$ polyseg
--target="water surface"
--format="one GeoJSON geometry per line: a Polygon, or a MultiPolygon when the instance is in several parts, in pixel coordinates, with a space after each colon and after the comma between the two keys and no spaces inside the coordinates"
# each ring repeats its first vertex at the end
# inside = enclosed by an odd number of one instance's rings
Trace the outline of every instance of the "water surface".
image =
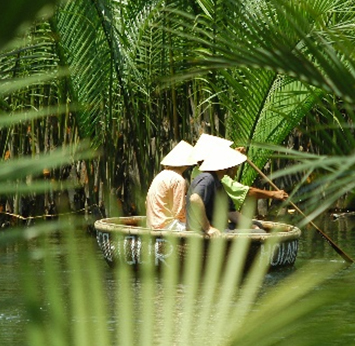
{"type": "MultiPolygon", "coordinates": [[[[21,253],[19,249],[22,245],[16,242],[1,246],[1,233],[0,235],[0,345],[9,346],[25,345],[26,341],[26,328],[30,318],[26,313],[26,302],[24,302],[22,288],[25,280],[39,280],[44,273],[46,267],[41,265],[36,269],[41,257],[40,247],[35,240],[26,245],[26,249],[31,249],[32,258],[29,265],[34,267],[37,277],[28,277],[19,274],[24,272],[19,260],[21,253]]],[[[312,336],[312,330],[316,334],[318,325],[329,325],[329,336],[323,329],[323,340],[322,345],[355,345],[355,301],[352,294],[355,290],[355,269],[352,265],[340,271],[335,277],[321,286],[313,288],[320,291],[328,289],[334,293],[334,299],[320,309],[316,319],[312,319],[305,324],[306,334],[297,336],[307,344],[312,336]],[[342,295],[337,302],[337,292],[344,292],[344,287],[348,295],[345,299],[342,295]]],[[[310,228],[305,227],[301,238],[298,258],[296,264],[292,270],[267,274],[264,284],[265,289],[280,283],[287,276],[294,271],[301,271],[305,264],[313,261],[323,263],[325,268],[331,263],[344,261],[334,250],[319,234],[310,228]]],[[[327,215],[316,222],[328,236],[344,251],[351,257],[355,258],[355,218],[345,217],[334,220],[327,215]]],[[[96,261],[104,274],[105,285],[108,294],[113,296],[108,299],[114,299],[118,284],[115,279],[112,271],[104,261],[101,253],[98,248],[95,252],[96,261]]],[[[49,245],[52,252],[56,254],[57,268],[63,268],[63,278],[67,275],[67,267],[63,265],[67,255],[63,250],[62,239],[60,235],[53,235],[49,240],[49,245]]],[[[86,256],[88,247],[95,245],[95,239],[82,230],[77,230],[75,235],[79,240],[79,248],[76,255],[82,259],[86,256]]],[[[113,331],[117,322],[117,312],[112,309],[107,325],[108,329],[113,331]]],[[[43,305],[39,307],[39,313],[45,316],[48,306],[44,299],[43,305]]],[[[134,281],[135,290],[139,292],[139,281],[134,281]]],[[[184,287],[180,285],[181,297],[184,293],[184,287]]],[[[65,308],[68,303],[64,299],[62,303],[65,308]]],[[[94,314],[87,319],[96,319],[95,312],[94,314]]],[[[159,292],[157,292],[157,300],[156,304],[159,304],[159,292]]],[[[66,281],[61,283],[66,286],[66,281]]],[[[159,284],[155,287],[160,288],[159,284]]],[[[314,275],[318,275],[315,271],[314,275]]]]}

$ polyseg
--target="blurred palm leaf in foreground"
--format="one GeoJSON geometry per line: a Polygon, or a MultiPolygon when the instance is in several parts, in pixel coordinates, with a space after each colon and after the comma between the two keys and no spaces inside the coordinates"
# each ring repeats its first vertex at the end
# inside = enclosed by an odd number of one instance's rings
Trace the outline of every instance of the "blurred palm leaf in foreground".
{"type": "MultiPolygon", "coordinates": [[[[332,277],[339,268],[338,263],[320,263],[320,268],[304,268],[291,275],[276,288],[265,292],[263,286],[267,268],[262,261],[258,262],[244,279],[242,268],[248,243],[236,242],[227,265],[222,269],[224,243],[216,239],[211,249],[213,254],[202,276],[201,243],[195,242],[187,264],[180,277],[178,259],[174,257],[158,279],[154,274],[154,268],[149,266],[136,277],[127,266],[121,266],[109,273],[93,245],[92,239],[78,236],[75,219],[64,217],[58,223],[44,224],[1,234],[0,249],[6,253],[8,244],[19,244],[20,263],[19,276],[22,280],[23,296],[26,314],[26,344],[35,346],[48,345],[166,345],[276,345],[304,345],[302,331],[305,327],[302,319],[313,316],[317,309],[337,299],[348,299],[346,292],[335,297],[325,290],[314,291],[314,287],[332,277]],[[52,240],[58,238],[62,241],[60,249],[51,246],[52,240]],[[106,278],[112,274],[112,282],[106,278]]],[[[293,38],[290,50],[258,49],[254,52],[246,46],[251,43],[244,38],[230,43],[237,44],[240,52],[229,60],[250,67],[267,68],[278,73],[286,71],[293,78],[302,74],[301,82],[311,83],[312,87],[307,88],[298,81],[255,70],[252,76],[262,75],[270,82],[262,95],[266,96],[278,80],[287,94],[287,86],[295,83],[303,101],[305,91],[320,88],[321,92],[313,94],[315,98],[325,91],[332,92],[348,101],[352,101],[352,74],[348,73],[347,64],[332,50],[318,50],[313,39],[301,32],[307,47],[318,59],[316,64],[305,54],[291,54],[289,60],[281,58],[279,52],[289,55],[293,50],[298,38],[293,38]]],[[[76,141],[69,150],[34,160],[21,159],[12,163],[2,162],[2,177],[4,185],[41,171],[44,167],[53,167],[72,160],[68,153],[76,152],[76,141]]],[[[285,2],[290,25],[294,29],[304,27],[304,19],[291,5],[285,2]]],[[[244,14],[243,19],[248,24],[248,30],[256,36],[262,34],[255,25],[259,20],[244,14]]],[[[288,33],[283,30],[260,41],[265,45],[279,42],[277,34],[288,33]]],[[[294,109],[289,113],[297,113],[297,100],[294,99],[283,107],[294,109]]],[[[14,125],[13,119],[6,121],[10,116],[3,111],[4,123],[14,125]]],[[[317,344],[317,335],[310,334],[310,344],[317,344]]],[[[226,65],[204,58],[219,68],[226,65]]],[[[339,53],[348,53],[339,41],[339,53]]],[[[11,29],[18,18],[13,12],[11,29]]],[[[329,325],[322,325],[319,332],[329,329],[329,325]]],[[[215,47],[224,50],[225,41],[215,47]]],[[[275,4],[275,11],[281,9],[277,2],[270,2],[275,4]]],[[[290,43],[282,36],[281,42],[290,43]]],[[[245,142],[251,134],[245,133],[245,142]]],[[[42,3],[33,1],[30,6],[42,3]]],[[[223,51],[225,59],[228,52],[223,51]]]]}
{"type": "MultiPolygon", "coordinates": [[[[28,317],[27,332],[29,345],[191,345],[289,345],[291,340],[303,340],[302,330],[306,327],[302,319],[313,319],[324,304],[330,305],[335,298],[325,290],[313,290],[332,276],[342,267],[340,263],[328,264],[326,271],[322,263],[315,263],[286,277],[275,287],[268,289],[263,288],[266,267],[260,261],[245,277],[243,273],[243,255],[248,246],[247,242],[235,242],[229,260],[223,268],[221,259],[224,253],[224,243],[217,240],[212,245],[213,258],[201,274],[202,262],[199,249],[202,243],[191,240],[195,251],[190,255],[179,279],[177,275],[180,266],[178,258],[172,258],[159,277],[154,274],[154,268],[148,266],[137,275],[132,273],[131,267],[123,265],[108,273],[104,263],[98,255],[91,238],[78,237],[65,219],[60,225],[61,251],[56,253],[52,240],[57,238],[38,227],[35,239],[30,230],[26,231],[33,248],[36,243],[36,251],[23,248],[21,263],[24,295],[28,317]]],[[[338,295],[337,300],[347,299],[347,295],[338,295]]],[[[315,345],[318,338],[310,336],[315,345]]],[[[322,334],[322,328],[318,326],[317,333],[322,334]]]]}

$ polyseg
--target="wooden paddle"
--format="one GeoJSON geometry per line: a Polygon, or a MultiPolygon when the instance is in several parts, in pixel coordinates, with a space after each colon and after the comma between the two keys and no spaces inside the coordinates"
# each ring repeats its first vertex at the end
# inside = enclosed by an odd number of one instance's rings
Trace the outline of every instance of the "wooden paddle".
{"type": "MultiPolygon", "coordinates": [[[[355,261],[350,257],[333,242],[319,227],[310,220],[309,222],[318,232],[333,248],[345,261],[349,263],[353,263],[355,261]]],[[[264,179],[276,190],[280,190],[259,168],[252,162],[248,159],[247,161],[264,179]]],[[[291,201],[290,202],[290,203],[301,215],[307,219],[309,218],[291,201]]]]}

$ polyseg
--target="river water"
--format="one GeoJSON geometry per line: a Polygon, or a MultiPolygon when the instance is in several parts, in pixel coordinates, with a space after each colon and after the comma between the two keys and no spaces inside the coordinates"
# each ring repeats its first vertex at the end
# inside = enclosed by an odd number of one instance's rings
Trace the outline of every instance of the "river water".
{"type": "MultiPolygon", "coordinates": [[[[5,233],[12,231],[7,230],[0,233],[0,346],[7,346],[26,345],[26,328],[31,317],[26,314],[26,303],[23,299],[23,293],[22,288],[24,284],[23,272],[25,269],[20,260],[22,243],[15,241],[5,244],[2,240],[5,233]]],[[[355,290],[355,265],[350,265],[322,286],[313,288],[316,290],[331,289],[335,296],[339,292],[347,291],[347,298],[333,302],[321,310],[316,319],[309,322],[309,327],[316,331],[318,325],[328,325],[333,331],[324,334],[322,345],[355,345],[355,300],[352,294],[355,290]]],[[[325,268],[331,263],[344,261],[334,250],[319,234],[310,228],[304,227],[300,244],[299,253],[294,270],[302,270],[305,264],[313,261],[323,263],[325,268]]],[[[320,228],[345,252],[351,257],[355,259],[355,217],[340,217],[334,220],[329,214],[316,221],[320,228]]],[[[100,249],[96,248],[95,255],[98,266],[104,273],[105,286],[114,290],[118,287],[111,270],[103,259],[100,249]]],[[[76,255],[83,258],[87,255],[85,250],[91,246],[96,246],[95,238],[81,229],[76,231],[75,235],[79,240],[80,248],[76,255]]],[[[57,255],[59,266],[67,254],[62,252],[62,240],[60,236],[56,235],[49,238],[50,250],[57,255]]],[[[270,287],[277,284],[289,275],[289,271],[267,274],[264,285],[270,287]]],[[[40,266],[36,270],[36,261],[34,260],[29,263],[31,273],[35,272],[37,276],[26,280],[37,280],[45,271],[46,266],[40,266]]],[[[30,249],[33,257],[42,257],[35,240],[26,245],[26,249],[30,249]]],[[[304,336],[304,345],[311,344],[312,332],[309,331],[297,338],[302,341],[304,336]]],[[[111,329],[116,322],[116,312],[112,312],[107,323],[107,328],[111,329]]],[[[67,267],[63,266],[63,275],[66,275],[67,267]]],[[[44,310],[48,309],[45,305],[37,308],[44,310]]],[[[67,304],[64,300],[63,305],[67,304]]]]}

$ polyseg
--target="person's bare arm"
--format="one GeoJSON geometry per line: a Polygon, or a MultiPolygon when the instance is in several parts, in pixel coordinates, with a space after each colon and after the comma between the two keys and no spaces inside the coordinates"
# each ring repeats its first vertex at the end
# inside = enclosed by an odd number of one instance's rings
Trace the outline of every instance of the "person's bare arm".
{"type": "Polygon", "coordinates": [[[281,200],[285,200],[288,198],[288,194],[283,190],[274,191],[258,189],[259,188],[250,187],[248,192],[248,196],[255,197],[253,198],[260,199],[267,199],[269,198],[281,200]]]}
{"type": "Polygon", "coordinates": [[[212,226],[209,221],[206,214],[205,206],[201,198],[198,194],[194,193],[190,196],[190,207],[192,208],[193,214],[195,218],[196,223],[193,228],[197,226],[202,229],[205,233],[211,236],[220,234],[220,231],[212,226]]]}
{"type": "MultiPolygon", "coordinates": [[[[283,190],[272,191],[264,190],[252,187],[250,187],[248,193],[248,195],[257,199],[267,199],[269,198],[281,200],[285,200],[288,198],[288,194],[283,190]]],[[[238,147],[234,149],[236,150],[243,154],[246,154],[246,148],[244,147],[238,147]]]]}

